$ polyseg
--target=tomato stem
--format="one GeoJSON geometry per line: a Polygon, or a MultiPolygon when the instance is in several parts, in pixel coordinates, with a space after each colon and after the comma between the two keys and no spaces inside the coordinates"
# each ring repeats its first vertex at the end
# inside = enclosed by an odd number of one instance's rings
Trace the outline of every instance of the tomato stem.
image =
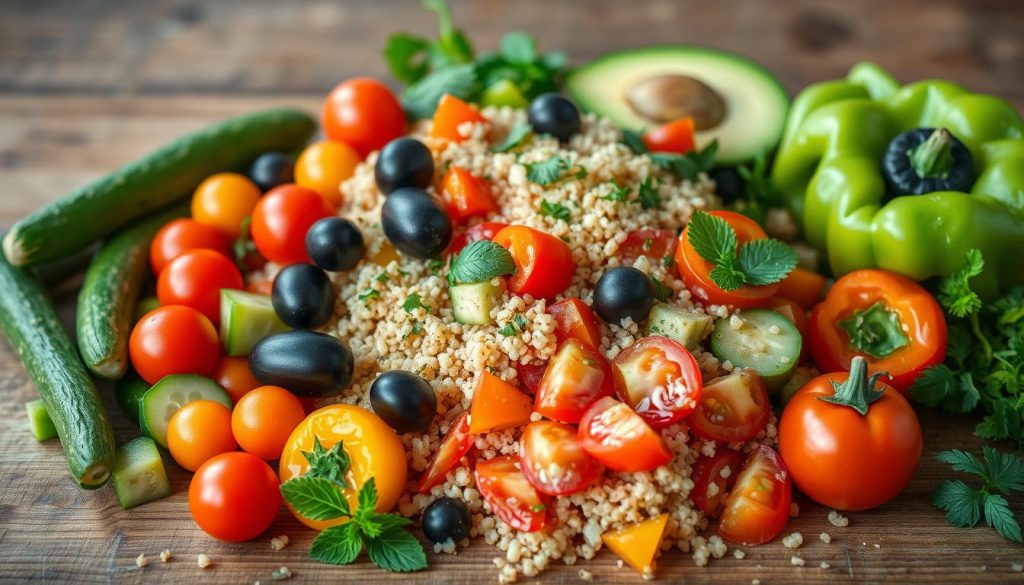
{"type": "Polygon", "coordinates": [[[845,382],[841,383],[831,381],[835,393],[832,397],[818,396],[819,400],[842,406],[850,407],[863,416],[867,415],[871,404],[883,396],[883,391],[875,390],[879,378],[884,377],[891,379],[893,377],[887,372],[877,372],[869,376],[867,362],[862,356],[855,356],[851,362],[849,376],[845,382]]]}

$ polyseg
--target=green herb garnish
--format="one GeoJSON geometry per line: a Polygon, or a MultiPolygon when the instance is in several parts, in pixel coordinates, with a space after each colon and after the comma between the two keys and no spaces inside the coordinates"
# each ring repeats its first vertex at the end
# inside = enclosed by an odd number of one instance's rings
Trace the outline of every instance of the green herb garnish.
{"type": "Polygon", "coordinates": [[[448,277],[451,284],[460,284],[486,282],[495,277],[514,274],[516,269],[511,253],[505,248],[490,240],[481,240],[469,243],[460,254],[452,260],[448,277]]]}
{"type": "Polygon", "coordinates": [[[402,306],[407,313],[412,313],[415,309],[420,308],[425,309],[427,313],[431,312],[431,307],[422,303],[419,293],[413,292],[407,296],[402,306]]]}
{"type": "Polygon", "coordinates": [[[734,229],[722,218],[699,211],[693,214],[688,225],[688,241],[702,258],[715,265],[709,275],[716,286],[726,291],[733,291],[747,284],[758,286],[771,284],[782,281],[797,265],[797,256],[791,248],[780,241],[768,238],[748,241],[737,249],[737,239],[734,229]]]}
{"type": "Polygon", "coordinates": [[[653,186],[651,179],[648,177],[643,180],[640,185],[636,202],[640,204],[643,209],[658,209],[661,205],[661,198],[657,188],[653,186]]]}
{"type": "Polygon", "coordinates": [[[627,202],[632,192],[632,190],[627,186],[619,186],[614,180],[609,182],[611,183],[613,189],[611,193],[605,196],[601,196],[600,199],[617,202],[627,202]]]}
{"type": "Polygon", "coordinates": [[[498,333],[506,337],[510,337],[516,335],[516,329],[513,323],[509,322],[499,329],[498,328],[498,333]]]}
{"type": "Polygon", "coordinates": [[[672,173],[681,179],[692,182],[698,180],[700,173],[707,173],[714,168],[718,145],[717,138],[701,150],[695,150],[683,155],[672,153],[655,152],[648,155],[656,166],[672,173]]]}
{"type": "Polygon", "coordinates": [[[546,200],[541,200],[539,211],[540,215],[553,218],[559,220],[567,221],[571,216],[571,212],[569,208],[558,203],[553,203],[546,200]]]}
{"type": "Polygon", "coordinates": [[[650,279],[652,284],[654,295],[657,300],[664,302],[671,298],[674,291],[658,278],[652,276],[650,279]]]}
{"type": "Polygon", "coordinates": [[[534,163],[526,163],[527,177],[529,181],[540,185],[545,186],[558,182],[563,178],[564,173],[570,169],[570,163],[568,159],[558,156],[554,156],[548,159],[534,163]]]}
{"type": "Polygon", "coordinates": [[[491,147],[491,151],[497,153],[503,153],[514,149],[521,145],[524,141],[531,133],[531,127],[527,123],[518,122],[513,125],[504,141],[497,145],[491,147]]]}
{"type": "Polygon", "coordinates": [[[439,259],[434,258],[427,261],[426,267],[430,271],[432,275],[439,275],[440,269],[444,267],[444,262],[439,259]]]}
{"type": "Polygon", "coordinates": [[[379,291],[374,288],[369,289],[369,290],[359,294],[358,297],[367,307],[372,299],[379,299],[381,295],[379,291]]]}
{"type": "Polygon", "coordinates": [[[961,480],[943,480],[937,487],[932,498],[936,506],[945,511],[947,522],[958,527],[974,527],[982,518],[1003,537],[1018,543],[1022,542],[1021,528],[1004,496],[1014,492],[1024,492],[1024,461],[1011,453],[1001,453],[986,444],[983,448],[984,464],[973,454],[959,450],[944,451],[935,456],[939,461],[950,464],[953,470],[974,475],[981,480],[981,485],[973,488],[961,480]]]}

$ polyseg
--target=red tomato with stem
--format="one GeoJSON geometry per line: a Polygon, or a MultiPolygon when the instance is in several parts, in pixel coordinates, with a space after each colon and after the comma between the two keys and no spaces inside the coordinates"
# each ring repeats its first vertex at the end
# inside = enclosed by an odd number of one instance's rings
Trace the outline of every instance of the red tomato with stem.
{"type": "Polygon", "coordinates": [[[209,376],[217,365],[220,349],[218,334],[209,319],[193,308],[179,305],[160,306],[146,314],[136,323],[129,340],[129,353],[133,369],[150,384],[154,384],[167,375],[176,374],[195,374],[209,376]]]}
{"type": "Polygon", "coordinates": [[[693,411],[701,397],[703,386],[700,368],[691,353],[678,342],[662,336],[648,336],[634,343],[617,355],[612,365],[616,391],[621,399],[630,406],[653,428],[663,428],[680,420],[693,411]]]}
{"type": "Polygon", "coordinates": [[[186,252],[197,249],[210,249],[229,257],[232,256],[231,241],[224,233],[213,227],[203,224],[192,219],[182,218],[170,222],[162,227],[157,233],[150,246],[150,264],[154,274],[159,275],[165,266],[186,252]]]}
{"type": "Polygon", "coordinates": [[[517,380],[519,380],[521,389],[525,390],[531,394],[536,394],[549,364],[549,361],[538,363],[529,363],[525,364],[517,362],[515,366],[517,373],[517,380]]]}
{"type": "Polygon", "coordinates": [[[461,167],[451,166],[445,174],[442,183],[441,194],[452,221],[460,221],[475,216],[485,216],[497,210],[497,205],[492,194],[490,181],[475,176],[469,171],[461,167]]]}
{"type": "Polygon", "coordinates": [[[212,250],[200,249],[188,252],[179,257],[166,266],[159,276],[157,286],[157,295],[162,305],[181,305],[188,306],[200,311],[216,326],[220,321],[220,298],[222,289],[244,289],[244,282],[240,271],[234,262],[224,255],[212,250]]]}
{"type": "Polygon", "coordinates": [[[791,480],[786,466],[779,454],[766,445],[758,444],[748,456],[724,504],[719,523],[718,533],[722,538],[741,545],[752,546],[768,542],[781,532],[788,522],[791,502],[791,480]]]}
{"type": "Polygon", "coordinates": [[[566,298],[546,307],[546,313],[554,317],[556,324],[556,338],[559,345],[569,339],[574,339],[593,348],[599,348],[601,344],[601,337],[597,319],[592,309],[581,300],[577,298],[566,298]]]}
{"type": "Polygon", "coordinates": [[[695,145],[695,135],[694,122],[691,117],[683,117],[648,130],[642,137],[644,143],[648,150],[654,152],[667,152],[679,154],[685,154],[693,150],[695,145]]]}
{"type": "Polygon", "coordinates": [[[305,239],[310,227],[318,220],[333,214],[316,191],[293,184],[286,184],[273,188],[259,201],[254,211],[250,228],[252,240],[260,254],[268,260],[282,264],[289,264],[299,262],[311,262],[306,249],[305,239]]]}
{"type": "Polygon", "coordinates": [[[481,240],[492,240],[495,235],[503,229],[508,226],[508,224],[497,222],[484,222],[472,226],[463,231],[453,238],[452,243],[449,249],[449,254],[457,254],[470,243],[481,240]]]}
{"type": "Polygon", "coordinates": [[[654,430],[635,412],[627,405],[611,397],[604,397],[593,404],[582,417],[578,430],[580,444],[586,452],[610,469],[626,472],[649,471],[666,464],[672,460],[673,454],[658,432],[654,430]]]}
{"type": "Polygon", "coordinates": [[[519,458],[513,455],[508,455],[476,463],[475,475],[477,488],[496,516],[515,530],[531,532],[543,529],[547,522],[547,498],[538,492],[521,470],[519,458]]]}
{"type": "Polygon", "coordinates": [[[636,259],[642,256],[646,256],[655,263],[675,262],[674,257],[679,238],[674,231],[661,229],[641,229],[629,232],[625,240],[618,250],[617,255],[624,266],[632,266],[636,259]]]}
{"type": "Polygon", "coordinates": [[[577,429],[569,425],[552,421],[536,421],[526,427],[520,440],[520,466],[528,481],[541,493],[549,495],[565,495],[582,491],[591,485],[602,474],[602,468],[598,461],[585,452],[579,444],[577,429]]]}
{"type": "Polygon", "coordinates": [[[252,454],[241,452],[232,452],[215,456],[201,466],[191,480],[188,496],[190,511],[197,525],[211,536],[223,541],[236,542],[251,540],[266,531],[275,519],[281,502],[277,476],[267,463],[252,454]]]}
{"type": "Polygon", "coordinates": [[[434,487],[443,483],[448,473],[457,466],[459,462],[469,451],[473,444],[473,438],[469,431],[469,419],[468,412],[464,412],[456,418],[443,438],[439,448],[428,468],[423,473],[417,487],[417,493],[428,493],[434,487]]]}
{"type": "Polygon", "coordinates": [[[732,488],[746,459],[746,454],[718,444],[715,455],[711,457],[703,456],[699,457],[693,467],[692,476],[694,483],[694,487],[690,494],[694,504],[708,516],[714,518],[718,517],[724,505],[725,499],[732,488]]]}
{"type": "Polygon", "coordinates": [[[769,420],[771,410],[767,391],[757,374],[750,370],[744,370],[709,381],[705,386],[697,407],[687,418],[687,423],[694,433],[702,438],[725,442],[745,441],[756,437],[766,426],[769,420]]]}
{"type": "Polygon", "coordinates": [[[372,78],[356,77],[337,85],[329,94],[321,111],[321,122],[325,135],[331,140],[344,143],[353,147],[363,159],[371,152],[379,149],[392,140],[405,134],[406,118],[403,108],[393,93],[384,83],[372,78]]]}
{"type": "Polygon", "coordinates": [[[514,293],[522,295],[528,294],[536,298],[552,299],[566,289],[571,282],[575,267],[571,251],[565,242],[547,233],[524,226],[514,225],[503,229],[494,236],[493,240],[510,251],[516,267],[516,273],[509,278],[509,287],[514,293]]]}
{"type": "Polygon", "coordinates": [[[537,390],[534,409],[538,413],[550,419],[568,423],[577,423],[590,406],[602,397],[614,395],[614,385],[612,371],[604,357],[594,349],[573,339],[568,339],[560,348],[550,362],[537,390]]]}

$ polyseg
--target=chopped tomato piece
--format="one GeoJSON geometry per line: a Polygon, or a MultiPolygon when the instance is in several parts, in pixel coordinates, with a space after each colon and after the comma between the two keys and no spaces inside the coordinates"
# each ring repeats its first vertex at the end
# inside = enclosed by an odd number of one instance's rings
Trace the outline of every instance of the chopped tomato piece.
{"type": "Polygon", "coordinates": [[[459,134],[458,127],[466,122],[483,123],[487,121],[473,106],[450,94],[444,94],[440,100],[434,115],[431,130],[431,136],[450,140],[456,142],[463,142],[467,137],[459,134]]]}
{"type": "Polygon", "coordinates": [[[692,473],[694,485],[691,495],[694,504],[710,517],[718,517],[730,490],[734,484],[745,461],[746,457],[744,453],[730,449],[722,445],[718,445],[714,457],[700,456],[694,465],[692,473]]]}
{"type": "Polygon", "coordinates": [[[699,404],[686,420],[693,432],[703,438],[724,442],[745,441],[753,438],[765,428],[770,416],[770,407],[767,390],[757,374],[748,369],[739,372],[717,378],[705,385],[699,404]]]}
{"type": "Polygon", "coordinates": [[[450,216],[455,222],[474,216],[483,216],[495,211],[497,207],[492,194],[490,181],[476,177],[469,171],[461,167],[453,166],[448,169],[443,179],[441,192],[450,216]]]}
{"type": "Polygon", "coordinates": [[[607,547],[624,561],[644,576],[653,575],[655,568],[655,562],[654,558],[659,549],[668,520],[668,514],[662,514],[657,517],[613,531],[602,534],[602,540],[607,547]]]}
{"type": "Polygon", "coordinates": [[[447,473],[456,467],[473,445],[473,440],[470,430],[468,413],[463,412],[452,424],[442,440],[441,444],[430,465],[422,476],[417,487],[417,493],[428,493],[431,489],[445,480],[447,473]]]}
{"type": "Polygon", "coordinates": [[[506,227],[508,227],[508,224],[497,222],[485,222],[471,226],[457,235],[453,240],[448,253],[455,254],[461,252],[464,247],[470,243],[481,240],[491,240],[499,232],[506,227]]]}
{"type": "Polygon", "coordinates": [[[693,150],[695,143],[694,120],[690,117],[683,117],[660,126],[648,130],[643,136],[643,141],[648,150],[655,152],[669,152],[679,154],[685,154],[693,150]]]}
{"type": "Polygon", "coordinates": [[[618,249],[617,253],[623,265],[632,266],[636,259],[643,255],[656,263],[666,263],[666,258],[673,263],[678,239],[676,233],[670,230],[658,229],[641,229],[629,232],[624,242],[618,249]]]}
{"type": "Polygon", "coordinates": [[[650,336],[636,342],[618,354],[612,364],[617,394],[654,428],[662,428],[680,420],[694,410],[702,393],[703,384],[699,365],[688,350],[676,341],[660,336],[650,336]]]}
{"type": "Polygon", "coordinates": [[[547,523],[547,501],[526,478],[521,470],[518,456],[508,455],[477,463],[475,471],[476,484],[482,496],[497,517],[514,529],[526,532],[541,530],[547,523]]]}
{"type": "Polygon", "coordinates": [[[528,364],[516,363],[517,378],[520,382],[520,387],[531,394],[536,394],[539,388],[542,379],[547,369],[549,362],[529,363],[528,364]]]}
{"type": "Polygon", "coordinates": [[[825,276],[798,266],[792,270],[789,274],[779,285],[777,295],[795,301],[802,307],[809,310],[822,299],[827,280],[825,276]]]}
{"type": "Polygon", "coordinates": [[[575,339],[592,348],[599,348],[601,341],[600,332],[596,316],[591,308],[578,298],[566,298],[547,307],[546,312],[554,317],[556,322],[556,338],[559,345],[569,339],[575,339]]]}
{"type": "Polygon", "coordinates": [[[611,369],[606,360],[598,352],[574,339],[569,339],[562,346],[551,361],[540,383],[536,397],[535,410],[543,416],[562,422],[577,423],[589,407],[600,398],[614,394],[614,384],[611,369]]]}
{"type": "Polygon", "coordinates": [[[627,405],[611,397],[603,397],[591,406],[580,421],[579,436],[581,446],[596,459],[610,469],[627,472],[648,471],[668,463],[672,460],[673,454],[657,431],[653,430],[642,418],[627,405]]]}
{"type": "Polygon", "coordinates": [[[578,441],[577,429],[567,424],[551,421],[537,421],[529,424],[524,431],[520,443],[521,468],[527,479],[542,493],[550,495],[563,495],[578,492],[588,487],[600,476],[602,469],[600,463],[583,450],[578,441]]]}
{"type": "Polygon", "coordinates": [[[528,423],[533,409],[529,395],[520,392],[517,388],[484,370],[478,378],[471,405],[469,431],[472,435],[522,426],[528,423]]]}
{"type": "Polygon", "coordinates": [[[494,236],[492,240],[510,251],[516,267],[516,273],[509,278],[509,286],[513,293],[523,295],[528,294],[536,298],[552,299],[566,289],[571,282],[575,267],[572,252],[566,243],[554,236],[542,231],[519,225],[513,225],[503,229],[494,236]]]}
{"type": "Polygon", "coordinates": [[[732,542],[743,545],[758,545],[769,541],[782,531],[788,521],[791,501],[791,479],[782,458],[770,447],[760,444],[750,454],[725,502],[718,530],[719,535],[732,542]]]}

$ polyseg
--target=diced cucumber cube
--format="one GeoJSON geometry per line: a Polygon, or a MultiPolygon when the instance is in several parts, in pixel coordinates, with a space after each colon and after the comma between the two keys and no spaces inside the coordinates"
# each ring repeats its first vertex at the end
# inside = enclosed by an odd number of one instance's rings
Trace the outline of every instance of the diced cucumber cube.
{"type": "Polygon", "coordinates": [[[171,487],[158,449],[154,441],[147,437],[138,437],[118,447],[115,454],[115,462],[112,474],[112,480],[121,508],[128,509],[161,498],[171,495],[171,487]]]}
{"type": "Polygon", "coordinates": [[[453,311],[456,320],[461,323],[472,325],[483,325],[492,323],[490,312],[498,303],[504,290],[504,281],[499,280],[497,285],[489,281],[479,283],[454,285],[449,288],[453,311]]]}
{"type": "Polygon", "coordinates": [[[661,335],[677,341],[689,350],[694,350],[712,329],[712,319],[709,315],[675,307],[662,303],[658,303],[653,306],[650,312],[645,331],[647,335],[661,335]]]}
{"type": "Polygon", "coordinates": [[[57,432],[42,399],[37,399],[26,403],[26,408],[28,415],[30,429],[33,436],[37,441],[42,442],[57,437],[57,432]]]}

